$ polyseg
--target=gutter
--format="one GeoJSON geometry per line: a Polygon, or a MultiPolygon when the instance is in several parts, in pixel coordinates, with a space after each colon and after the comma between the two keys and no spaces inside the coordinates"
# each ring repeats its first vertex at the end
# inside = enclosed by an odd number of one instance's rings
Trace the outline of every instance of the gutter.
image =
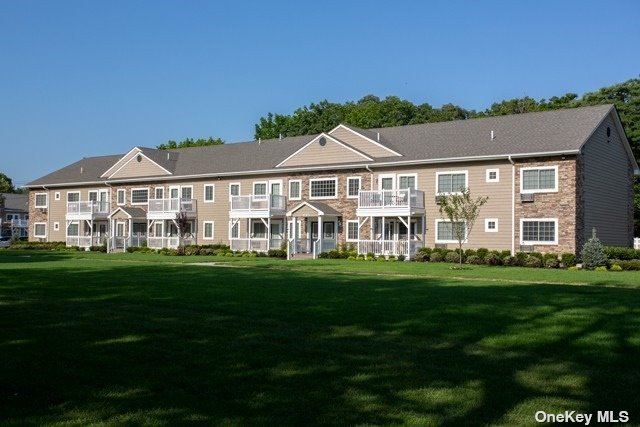
{"type": "Polygon", "coordinates": [[[508,156],[508,159],[512,166],[512,191],[511,214],[511,255],[515,257],[515,163],[512,158],[512,156],[508,156]]]}

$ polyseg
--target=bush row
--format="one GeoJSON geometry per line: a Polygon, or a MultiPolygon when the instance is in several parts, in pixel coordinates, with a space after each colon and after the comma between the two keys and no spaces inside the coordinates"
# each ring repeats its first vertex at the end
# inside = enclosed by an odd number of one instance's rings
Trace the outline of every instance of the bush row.
{"type": "Polygon", "coordinates": [[[603,249],[608,258],[614,260],[640,260],[640,250],[632,248],[624,247],[608,247],[606,245],[603,249]]]}
{"type": "MultiPolygon", "coordinates": [[[[462,251],[462,259],[463,263],[471,264],[496,266],[500,265],[509,266],[515,266],[539,268],[568,268],[576,265],[576,256],[572,253],[564,253],[560,255],[552,253],[543,254],[538,252],[524,253],[526,252],[517,252],[513,257],[509,250],[498,251],[481,248],[476,250],[470,249],[462,251]]],[[[438,262],[457,263],[460,259],[460,249],[453,250],[438,248],[422,247],[416,255],[415,260],[419,262],[438,262]]]]}

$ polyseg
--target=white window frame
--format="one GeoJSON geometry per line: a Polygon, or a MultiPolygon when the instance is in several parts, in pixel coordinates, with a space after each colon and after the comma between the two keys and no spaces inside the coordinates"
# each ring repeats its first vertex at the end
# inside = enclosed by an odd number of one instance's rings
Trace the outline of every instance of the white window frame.
{"type": "Polygon", "coordinates": [[[140,187],[136,188],[131,188],[130,193],[131,206],[132,205],[147,205],[149,200],[149,194],[150,192],[149,187],[140,187]],[[147,192],[147,201],[145,202],[133,202],[133,192],[136,191],[140,191],[142,190],[146,190],[147,192]]]}
{"type": "Polygon", "coordinates": [[[240,196],[241,194],[241,183],[239,182],[232,182],[228,184],[229,201],[233,197],[235,196],[233,195],[232,194],[232,188],[233,186],[237,186],[238,188],[238,192],[237,196],[240,196]]]}
{"type": "Polygon", "coordinates": [[[418,174],[416,173],[404,173],[400,174],[397,174],[396,179],[396,188],[400,190],[400,181],[402,177],[412,177],[414,178],[415,186],[415,190],[418,190],[418,174]]]}
{"type": "Polygon", "coordinates": [[[120,206],[126,205],[126,190],[124,189],[119,189],[117,190],[116,199],[116,203],[119,207],[120,206]],[[123,200],[121,204],[119,195],[122,194],[123,194],[123,200]]]}
{"type": "Polygon", "coordinates": [[[391,178],[392,180],[392,186],[391,190],[396,189],[397,186],[396,181],[396,175],[394,174],[379,174],[377,178],[378,188],[379,191],[390,191],[388,190],[389,189],[385,190],[382,189],[382,185],[383,179],[386,179],[391,178]]]}
{"type": "Polygon", "coordinates": [[[45,222],[36,222],[32,225],[34,226],[33,231],[35,239],[36,238],[47,238],[47,223],[45,222]],[[36,229],[37,231],[38,226],[43,226],[44,229],[44,233],[45,234],[41,235],[36,234],[36,229]]]}
{"type": "Polygon", "coordinates": [[[495,168],[493,169],[487,169],[486,172],[486,183],[498,183],[500,179],[500,170],[495,168]],[[490,178],[490,174],[495,172],[496,174],[496,178],[494,179],[490,178]]]}
{"type": "Polygon", "coordinates": [[[486,218],[485,221],[485,232],[498,232],[499,230],[499,222],[497,218],[486,218]],[[489,228],[489,224],[490,222],[494,222],[495,224],[495,229],[491,229],[489,228]]]}
{"type": "Polygon", "coordinates": [[[59,231],[60,223],[58,222],[54,222],[53,225],[53,230],[55,231],[59,231]]]}
{"type": "Polygon", "coordinates": [[[66,224],[65,232],[65,236],[68,237],[79,237],[80,235],[80,222],[78,221],[71,221],[66,224]],[[72,225],[77,226],[77,234],[73,235],[70,235],[69,232],[69,227],[72,225]]]}
{"type": "Polygon", "coordinates": [[[349,198],[358,198],[359,194],[354,195],[350,195],[349,192],[349,182],[352,180],[357,180],[358,182],[358,193],[362,186],[362,180],[361,176],[348,176],[346,182],[346,197],[349,198]]]}
{"type": "Polygon", "coordinates": [[[357,220],[350,220],[346,221],[346,241],[349,242],[355,242],[359,241],[359,221],[357,220]],[[355,239],[349,238],[349,224],[355,224],[356,226],[357,236],[355,239]]]}
{"type": "Polygon", "coordinates": [[[90,190],[92,191],[88,191],[88,201],[91,201],[91,195],[94,194],[95,194],[95,200],[96,202],[100,200],[98,199],[99,195],[99,192],[96,190],[90,190]]]}
{"type": "Polygon", "coordinates": [[[461,194],[461,192],[438,192],[439,182],[439,175],[458,174],[465,174],[465,189],[469,188],[468,179],[469,175],[467,170],[457,170],[455,171],[440,171],[435,173],[436,176],[435,181],[435,195],[444,195],[461,194]]]}
{"type": "Polygon", "coordinates": [[[230,222],[229,220],[229,240],[236,239],[238,239],[240,235],[240,230],[239,221],[234,222],[232,219],[230,222]],[[237,232],[237,236],[233,236],[233,228],[235,227],[237,232]]]}
{"type": "Polygon", "coordinates": [[[165,188],[163,186],[161,187],[155,187],[154,190],[154,196],[155,200],[163,200],[164,198],[164,192],[165,188]],[[157,197],[159,189],[161,191],[162,195],[162,197],[160,198],[157,197]]]}
{"type": "Polygon", "coordinates": [[[204,184],[203,187],[203,197],[204,203],[214,203],[215,201],[215,184],[204,184]],[[212,197],[211,199],[207,199],[207,187],[211,187],[212,189],[212,197]]]}
{"type": "Polygon", "coordinates": [[[203,221],[203,228],[202,226],[203,232],[203,240],[214,240],[215,232],[214,221],[203,221]],[[211,226],[211,236],[207,237],[206,234],[206,227],[209,223],[211,226]]]}
{"type": "Polygon", "coordinates": [[[325,178],[311,178],[309,181],[309,199],[316,200],[338,199],[338,177],[327,177],[325,178]],[[334,189],[335,187],[335,192],[334,196],[312,196],[312,183],[320,181],[331,181],[331,180],[335,182],[334,189]]]}
{"type": "Polygon", "coordinates": [[[256,185],[260,185],[264,184],[265,186],[265,194],[259,196],[267,196],[269,193],[270,188],[269,187],[269,182],[267,181],[255,181],[253,182],[252,183],[252,195],[258,195],[255,191],[256,185]]]}
{"type": "Polygon", "coordinates": [[[546,166],[524,167],[520,168],[520,194],[545,193],[549,193],[558,192],[558,183],[559,179],[558,170],[558,166],[557,165],[553,166],[546,166]],[[523,179],[524,171],[529,170],[555,170],[555,187],[552,189],[543,189],[523,190],[523,179]]]}
{"type": "Polygon", "coordinates": [[[558,245],[559,225],[558,218],[520,218],[520,236],[519,240],[521,245],[558,245]],[[554,222],[555,226],[554,241],[525,241],[523,238],[523,222],[535,222],[554,222]]]}
{"type": "Polygon", "coordinates": [[[48,193],[42,192],[38,192],[40,193],[35,193],[34,198],[34,207],[40,209],[47,208],[48,206],[48,193]],[[38,196],[44,196],[45,198],[45,204],[43,205],[38,205],[37,202],[38,196]]]}
{"type": "MultiPolygon", "coordinates": [[[[438,224],[441,223],[450,223],[451,221],[447,219],[446,219],[439,218],[435,220],[435,243],[454,244],[452,243],[459,244],[458,240],[454,239],[455,240],[449,240],[439,239],[438,236],[438,224]]],[[[467,243],[468,241],[468,235],[469,233],[465,221],[455,221],[457,222],[461,222],[465,223],[465,238],[462,243],[467,243]]]]}
{"type": "Polygon", "coordinates": [[[80,202],[81,198],[80,193],[80,191],[67,191],[66,194],[66,202],[69,203],[74,203],[69,201],[69,195],[72,194],[77,194],[78,198],[77,202],[80,202]]]}
{"type": "Polygon", "coordinates": [[[297,179],[295,180],[289,180],[288,183],[288,192],[289,200],[301,200],[302,198],[302,180],[297,179]],[[298,185],[298,196],[295,197],[291,195],[291,184],[293,183],[297,183],[298,185]]]}
{"type": "Polygon", "coordinates": [[[184,199],[187,200],[191,200],[195,199],[194,190],[193,185],[183,185],[185,186],[180,186],[179,193],[179,197],[182,201],[184,199]],[[183,189],[185,189],[188,188],[191,190],[191,198],[189,199],[183,198],[183,189]]]}
{"type": "Polygon", "coordinates": [[[57,201],[59,201],[61,196],[61,193],[59,192],[55,192],[54,195],[54,199],[57,201]]]}

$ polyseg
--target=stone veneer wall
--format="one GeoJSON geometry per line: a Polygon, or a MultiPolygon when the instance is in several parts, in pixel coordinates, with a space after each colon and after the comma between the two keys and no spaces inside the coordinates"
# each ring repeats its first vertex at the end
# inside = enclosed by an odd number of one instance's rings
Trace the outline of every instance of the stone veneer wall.
{"type": "Polygon", "coordinates": [[[45,209],[35,208],[35,194],[45,192],[48,194],[48,204],[52,203],[51,202],[52,193],[48,191],[39,190],[29,191],[29,226],[28,237],[30,241],[35,241],[41,239],[34,236],[34,224],[37,222],[42,222],[47,223],[47,237],[49,235],[48,212],[49,208],[45,209]]]}
{"type": "Polygon", "coordinates": [[[515,182],[516,193],[515,208],[515,232],[516,252],[520,248],[520,218],[558,218],[558,245],[535,245],[535,251],[559,253],[568,252],[575,253],[577,248],[576,244],[579,233],[578,227],[582,224],[578,219],[579,210],[577,205],[581,200],[577,197],[578,169],[578,163],[575,157],[568,157],[564,158],[536,158],[517,160],[515,182]],[[521,175],[520,168],[524,167],[547,166],[555,166],[558,165],[558,192],[546,193],[535,193],[535,201],[531,203],[521,203],[520,198],[520,183],[521,175]]]}

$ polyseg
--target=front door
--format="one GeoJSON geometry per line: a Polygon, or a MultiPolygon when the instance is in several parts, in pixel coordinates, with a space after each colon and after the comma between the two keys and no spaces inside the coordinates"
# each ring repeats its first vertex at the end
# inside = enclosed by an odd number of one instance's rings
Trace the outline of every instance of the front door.
{"type": "Polygon", "coordinates": [[[271,238],[270,247],[273,249],[280,249],[284,240],[283,231],[283,227],[281,222],[271,222],[271,238]]]}

